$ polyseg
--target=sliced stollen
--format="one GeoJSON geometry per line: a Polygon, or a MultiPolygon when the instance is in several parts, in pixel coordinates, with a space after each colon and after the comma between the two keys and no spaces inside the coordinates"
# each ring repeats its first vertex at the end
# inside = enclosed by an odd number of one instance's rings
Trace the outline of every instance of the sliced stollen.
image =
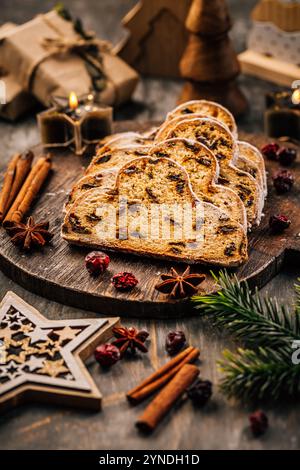
{"type": "Polygon", "coordinates": [[[203,201],[211,203],[218,207],[228,214],[230,218],[239,222],[247,231],[247,220],[245,208],[239,196],[232,189],[216,184],[219,173],[219,166],[216,158],[212,152],[205,146],[195,141],[190,141],[186,139],[178,139],[174,138],[160,143],[150,149],[149,156],[158,158],[163,157],[169,158],[175,161],[185,168],[188,174],[192,188],[197,197],[203,201]]]}
{"type": "Polygon", "coordinates": [[[67,210],[74,203],[76,199],[86,191],[95,188],[102,192],[105,192],[111,189],[115,184],[118,171],[123,165],[141,156],[147,156],[150,148],[142,146],[136,147],[132,146],[122,148],[106,149],[105,153],[96,155],[92,160],[90,164],[87,168],[83,177],[79,179],[70,192],[68,200],[64,210],[67,210]]]}
{"type": "Polygon", "coordinates": [[[192,100],[182,104],[177,107],[167,115],[167,120],[171,120],[175,117],[183,115],[183,116],[187,116],[193,113],[208,117],[212,117],[225,124],[233,134],[236,139],[238,135],[237,125],[233,116],[228,109],[224,107],[218,103],[212,101],[202,100],[192,100]]]}
{"type": "Polygon", "coordinates": [[[194,118],[196,119],[184,120],[178,123],[168,134],[168,139],[173,138],[185,138],[197,141],[207,146],[214,154],[219,162],[220,172],[218,183],[232,189],[236,192],[243,202],[247,213],[248,227],[254,226],[258,225],[261,219],[264,200],[264,195],[262,190],[254,178],[250,174],[239,169],[234,164],[238,156],[238,148],[235,139],[226,126],[213,119],[207,118],[194,118]]]}
{"type": "MultiPolygon", "coordinates": [[[[237,221],[247,230],[247,221],[245,208],[239,196],[232,190],[216,184],[219,173],[219,166],[216,158],[208,148],[197,142],[184,139],[171,139],[171,140],[160,143],[150,149],[148,155],[153,158],[163,157],[170,158],[183,166],[186,170],[189,176],[192,188],[198,198],[204,201],[209,202],[215,205],[228,213],[229,217],[237,221]]],[[[96,174],[89,174],[79,180],[70,194],[68,203],[66,208],[73,204],[78,197],[86,191],[97,187],[101,192],[105,192],[112,188],[115,183],[118,171],[124,163],[137,158],[134,153],[130,156],[125,149],[126,153],[122,162],[118,162],[114,168],[108,169],[96,174]]]]}
{"type": "Polygon", "coordinates": [[[114,185],[116,180],[116,176],[118,171],[117,169],[109,169],[93,174],[88,174],[83,177],[74,185],[70,194],[69,195],[65,210],[68,210],[69,206],[74,203],[77,197],[78,197],[86,191],[93,189],[97,189],[102,192],[106,192],[110,190],[114,185]]]}
{"type": "MultiPolygon", "coordinates": [[[[257,181],[262,190],[265,192],[265,189],[263,179],[264,178],[261,172],[261,169],[257,162],[254,158],[251,158],[251,153],[250,149],[243,149],[243,154],[237,155],[235,162],[235,166],[241,170],[249,172],[257,181]]],[[[178,115],[171,119],[164,122],[157,132],[155,138],[156,141],[159,141],[167,139],[170,132],[178,123],[184,120],[192,120],[198,118],[209,117],[202,114],[193,113],[193,114],[182,115],[178,115]]],[[[213,118],[211,118],[220,122],[220,120],[213,118]]],[[[225,127],[229,130],[228,126],[225,127]]],[[[224,127],[226,125],[223,123],[224,127]]]]}
{"type": "Polygon", "coordinates": [[[184,168],[168,158],[145,158],[139,158],[124,166],[119,172],[114,190],[109,194],[100,194],[97,189],[88,191],[76,200],[66,216],[62,229],[62,237],[70,243],[136,254],[140,256],[149,256],[191,263],[202,263],[228,267],[240,265],[247,260],[247,237],[243,228],[239,223],[230,219],[226,213],[210,203],[202,202],[197,199],[191,188],[188,176],[184,168]],[[182,209],[187,210],[188,218],[183,217],[182,209]],[[184,219],[188,221],[189,231],[183,224],[184,219]]]}
{"type": "Polygon", "coordinates": [[[99,155],[105,153],[111,149],[117,148],[121,148],[127,146],[143,146],[152,145],[154,137],[151,138],[143,135],[136,132],[123,132],[125,133],[120,133],[109,136],[103,139],[98,145],[96,150],[96,154],[99,155]]]}
{"type": "Polygon", "coordinates": [[[135,146],[127,145],[129,146],[118,148],[119,147],[107,149],[107,147],[104,152],[94,156],[86,170],[86,174],[90,175],[94,175],[103,171],[104,170],[110,170],[113,168],[119,168],[128,162],[135,158],[148,155],[150,147],[139,145],[141,146],[135,146]]]}
{"type": "Polygon", "coordinates": [[[262,179],[264,192],[267,196],[267,180],[265,164],[264,158],[261,152],[256,147],[251,144],[247,142],[242,141],[238,141],[239,155],[244,158],[251,162],[257,167],[262,179]]]}

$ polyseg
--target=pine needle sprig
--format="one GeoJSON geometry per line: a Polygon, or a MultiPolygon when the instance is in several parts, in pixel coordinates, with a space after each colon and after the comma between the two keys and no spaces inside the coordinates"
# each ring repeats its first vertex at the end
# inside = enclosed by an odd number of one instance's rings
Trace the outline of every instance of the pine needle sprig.
{"type": "Polygon", "coordinates": [[[221,272],[218,277],[213,275],[220,288],[218,292],[204,296],[194,296],[192,300],[201,314],[210,316],[217,327],[227,330],[237,339],[245,344],[247,349],[239,348],[235,353],[227,350],[223,354],[223,359],[218,362],[220,370],[224,373],[220,386],[223,393],[229,397],[235,397],[242,400],[277,400],[284,396],[293,398],[300,395],[300,368],[299,359],[296,352],[297,360],[293,362],[292,358],[295,340],[300,342],[300,285],[295,286],[297,296],[295,308],[292,312],[284,306],[279,306],[276,299],[260,299],[257,288],[253,293],[246,282],[240,283],[235,276],[231,277],[226,272],[221,272]]]}
{"type": "Polygon", "coordinates": [[[223,351],[224,360],[219,361],[219,368],[224,374],[220,387],[221,391],[229,398],[235,397],[243,401],[256,400],[254,401],[267,400],[276,400],[286,396],[293,398],[300,395],[300,365],[294,365],[291,360],[290,354],[279,353],[269,348],[260,348],[256,350],[243,349],[239,348],[235,353],[228,350],[223,351]]]}
{"type": "Polygon", "coordinates": [[[213,316],[213,321],[214,325],[222,329],[226,329],[238,339],[243,341],[249,347],[267,346],[271,348],[291,348],[291,342],[295,340],[300,340],[300,312],[291,313],[285,306],[279,306],[276,299],[260,299],[257,288],[253,293],[246,282],[241,283],[235,276],[231,277],[225,272],[221,272],[218,277],[213,274],[215,281],[219,284],[220,289],[217,293],[201,296],[193,296],[192,301],[196,303],[196,307],[202,315],[206,315],[213,316]]]}

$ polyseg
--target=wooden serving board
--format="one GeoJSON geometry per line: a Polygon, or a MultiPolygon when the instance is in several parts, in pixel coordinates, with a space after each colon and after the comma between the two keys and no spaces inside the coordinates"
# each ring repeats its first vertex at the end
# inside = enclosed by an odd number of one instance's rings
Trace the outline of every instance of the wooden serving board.
{"type": "MultiPolygon", "coordinates": [[[[193,307],[188,300],[174,301],[156,291],[154,287],[159,279],[159,274],[167,272],[173,263],[126,255],[112,254],[109,268],[101,277],[94,279],[88,274],[84,262],[85,255],[91,250],[69,246],[60,236],[60,229],[63,217],[62,209],[73,183],[81,176],[84,168],[89,162],[89,158],[80,158],[67,151],[52,151],[54,171],[31,213],[39,221],[45,219],[49,220],[51,229],[55,234],[52,245],[46,247],[41,251],[37,251],[27,254],[19,251],[12,243],[4,230],[0,230],[0,267],[3,272],[19,284],[31,291],[54,301],[107,315],[120,316],[147,317],[153,318],[182,316],[193,313],[193,307]],[[122,270],[134,273],[139,280],[138,286],[129,293],[117,292],[110,282],[111,277],[122,270]]],[[[300,162],[295,163],[292,168],[296,181],[291,193],[278,196],[272,186],[271,174],[279,168],[277,162],[267,162],[269,193],[265,208],[265,214],[260,227],[249,235],[249,261],[240,268],[233,270],[241,280],[248,280],[251,285],[261,287],[279,272],[287,255],[292,253],[291,261],[299,262],[300,244],[300,162]],[[275,213],[285,213],[292,221],[292,226],[282,235],[271,235],[268,228],[269,216],[275,213]]],[[[116,123],[114,132],[120,132],[128,130],[143,131],[150,127],[151,123],[138,124],[132,121],[116,123]]],[[[199,265],[191,268],[195,271],[208,273],[207,279],[201,286],[200,292],[211,292],[215,287],[208,268],[199,265]]],[[[264,136],[241,135],[241,138],[261,147],[268,139],[264,136]]],[[[35,147],[34,152],[37,158],[42,152],[42,147],[35,147]]],[[[178,265],[179,270],[184,269],[184,265],[178,265]]]]}

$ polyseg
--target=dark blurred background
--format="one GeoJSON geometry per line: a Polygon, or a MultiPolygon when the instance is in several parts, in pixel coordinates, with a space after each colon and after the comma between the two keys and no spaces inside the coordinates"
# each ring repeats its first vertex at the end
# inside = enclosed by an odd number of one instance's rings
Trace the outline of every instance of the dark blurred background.
{"type": "MultiPolygon", "coordinates": [[[[122,17],[136,4],[138,0],[64,0],[65,6],[70,9],[73,15],[81,18],[86,28],[95,30],[99,37],[109,40],[115,45],[127,34],[121,24],[122,17]]],[[[182,85],[180,81],[159,80],[151,79],[142,79],[134,96],[134,102],[123,107],[115,112],[115,119],[162,120],[166,113],[174,107],[182,85]]],[[[250,77],[240,76],[239,81],[241,86],[250,103],[249,113],[239,122],[241,129],[250,132],[263,132],[263,116],[265,93],[277,89],[275,85],[250,77]]],[[[28,116],[20,122],[15,124],[0,122],[0,138],[8,153],[13,153],[16,149],[20,150],[20,141],[25,148],[38,142],[38,135],[34,116],[28,116]]],[[[8,21],[23,23],[37,14],[50,10],[57,2],[49,0],[1,0],[1,24],[8,21]]],[[[245,50],[247,35],[251,24],[250,12],[258,0],[227,0],[234,24],[231,34],[237,53],[245,50]]]]}

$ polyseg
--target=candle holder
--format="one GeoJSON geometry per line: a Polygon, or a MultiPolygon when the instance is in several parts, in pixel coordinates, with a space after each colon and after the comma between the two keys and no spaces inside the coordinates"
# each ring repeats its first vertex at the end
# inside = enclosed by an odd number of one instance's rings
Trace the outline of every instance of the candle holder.
{"type": "Polygon", "coordinates": [[[300,141],[300,89],[298,88],[291,92],[285,91],[266,94],[266,108],[264,120],[265,122],[265,131],[268,136],[279,138],[281,137],[290,139],[300,141]]]}
{"type": "Polygon", "coordinates": [[[108,106],[98,104],[94,102],[94,96],[90,94],[77,98],[76,94],[72,92],[69,97],[69,100],[63,97],[53,97],[53,107],[40,113],[37,117],[42,143],[46,148],[71,147],[74,151],[76,155],[83,155],[86,150],[90,145],[98,143],[105,136],[110,135],[112,131],[113,109],[108,106]]]}

